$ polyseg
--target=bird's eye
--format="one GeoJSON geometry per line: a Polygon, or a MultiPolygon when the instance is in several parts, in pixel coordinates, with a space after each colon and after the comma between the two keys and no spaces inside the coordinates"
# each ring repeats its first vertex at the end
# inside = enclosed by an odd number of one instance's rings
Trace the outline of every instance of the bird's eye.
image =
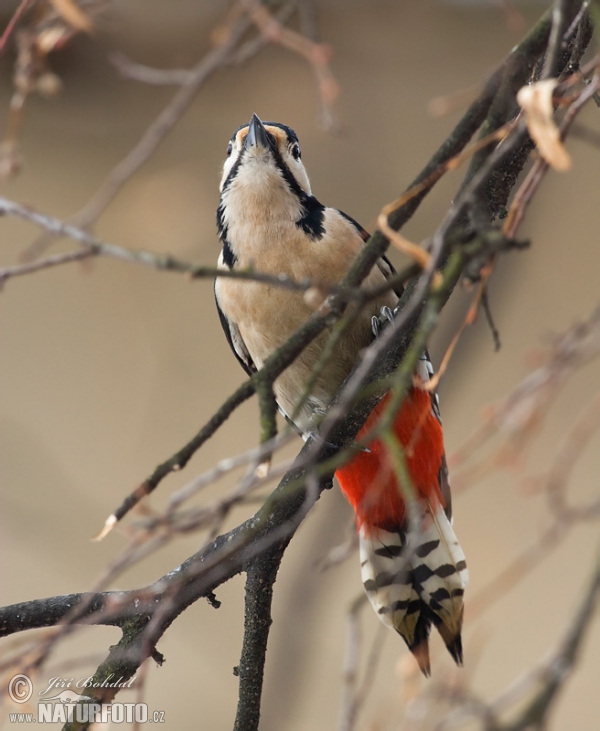
{"type": "Polygon", "coordinates": [[[228,158],[230,156],[232,152],[233,146],[232,142],[230,141],[227,148],[227,154],[228,158]]]}
{"type": "Polygon", "coordinates": [[[299,160],[301,156],[301,152],[298,143],[294,143],[291,147],[291,153],[295,160],[299,160]]]}

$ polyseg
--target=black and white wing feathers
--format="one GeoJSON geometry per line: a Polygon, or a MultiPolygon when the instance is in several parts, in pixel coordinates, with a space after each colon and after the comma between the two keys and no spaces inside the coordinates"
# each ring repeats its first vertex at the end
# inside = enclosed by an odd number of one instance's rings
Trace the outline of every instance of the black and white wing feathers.
{"type": "Polygon", "coordinates": [[[217,296],[215,299],[220,321],[228,342],[234,354],[246,373],[250,376],[258,370],[252,359],[248,351],[237,326],[226,317],[219,304],[217,296]]]}
{"type": "MultiPolygon", "coordinates": [[[[376,264],[387,280],[396,274],[396,270],[386,255],[382,255],[376,264]]],[[[370,238],[370,234],[353,218],[341,210],[337,209],[340,214],[350,223],[353,225],[365,243],[370,238]]],[[[399,298],[403,292],[403,287],[398,285],[393,288],[395,293],[399,298]]]]}

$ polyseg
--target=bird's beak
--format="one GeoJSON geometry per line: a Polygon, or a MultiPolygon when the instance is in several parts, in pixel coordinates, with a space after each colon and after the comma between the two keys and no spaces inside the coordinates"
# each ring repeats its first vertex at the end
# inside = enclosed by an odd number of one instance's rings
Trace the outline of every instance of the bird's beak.
{"type": "Polygon", "coordinates": [[[259,117],[255,114],[253,114],[250,121],[247,135],[245,141],[245,147],[262,147],[268,149],[271,147],[271,142],[264,126],[259,117]]]}

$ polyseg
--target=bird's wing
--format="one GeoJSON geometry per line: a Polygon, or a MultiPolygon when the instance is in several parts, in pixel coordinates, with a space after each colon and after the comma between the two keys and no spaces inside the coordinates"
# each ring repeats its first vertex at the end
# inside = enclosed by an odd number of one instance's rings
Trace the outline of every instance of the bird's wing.
{"type": "MultiPolygon", "coordinates": [[[[396,270],[386,255],[382,255],[377,262],[378,267],[387,280],[388,279],[396,274],[396,270]]],[[[344,212],[338,209],[338,211],[348,222],[352,224],[365,243],[370,238],[370,234],[353,218],[344,212]]],[[[398,285],[393,288],[395,293],[399,297],[402,295],[403,291],[402,285],[398,285]]]]}
{"type": "Polygon", "coordinates": [[[215,299],[220,321],[228,342],[237,359],[244,369],[247,374],[251,375],[258,370],[252,359],[249,352],[246,347],[237,325],[228,319],[219,305],[218,298],[215,292],[215,299]]]}

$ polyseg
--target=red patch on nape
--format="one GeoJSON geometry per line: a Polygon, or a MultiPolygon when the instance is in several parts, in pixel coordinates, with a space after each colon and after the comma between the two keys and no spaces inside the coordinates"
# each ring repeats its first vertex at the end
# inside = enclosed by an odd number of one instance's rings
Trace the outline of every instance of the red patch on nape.
{"type": "MultiPolygon", "coordinates": [[[[374,439],[368,446],[369,451],[360,451],[346,464],[335,472],[342,491],[355,510],[357,525],[368,533],[373,526],[393,529],[402,524],[406,516],[406,507],[387,448],[379,439],[374,439]]],[[[418,498],[444,503],[439,484],[439,471],[444,453],[442,427],[432,411],[430,394],[422,389],[411,388],[395,418],[394,431],[403,447],[408,471],[418,498]]],[[[388,393],[372,412],[358,435],[359,439],[375,426],[385,408],[390,396],[388,393]]]]}

